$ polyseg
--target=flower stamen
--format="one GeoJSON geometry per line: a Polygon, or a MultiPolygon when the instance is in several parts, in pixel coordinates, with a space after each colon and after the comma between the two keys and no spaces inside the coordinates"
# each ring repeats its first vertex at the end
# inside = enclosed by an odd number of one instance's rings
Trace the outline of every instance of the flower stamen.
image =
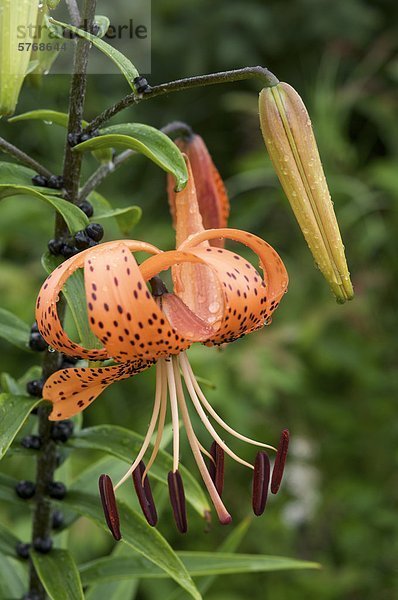
{"type": "Polygon", "coordinates": [[[270,463],[269,458],[266,452],[258,452],[255,462],[253,476],[252,499],[252,503],[253,511],[256,516],[262,515],[265,509],[268,495],[268,491],[270,476],[270,463]]]}
{"type": "Polygon", "coordinates": [[[102,474],[99,479],[99,490],[105,517],[108,526],[115,540],[119,541],[122,537],[120,531],[120,524],[118,511],[113,487],[111,479],[108,475],[102,474]]]}
{"type": "Polygon", "coordinates": [[[189,372],[192,383],[197,394],[202,404],[208,412],[221,427],[230,434],[240,440],[256,446],[265,448],[270,449],[276,452],[278,451],[274,446],[257,441],[241,434],[228,425],[218,414],[207,400],[196,379],[191,366],[188,360],[186,360],[187,371],[189,372]]]}
{"type": "Polygon", "coordinates": [[[132,476],[135,489],[142,511],[147,521],[151,526],[155,526],[157,524],[158,518],[148,477],[143,478],[143,474],[145,471],[145,465],[143,461],[141,461],[137,468],[133,471],[132,476]]]}
{"type": "Polygon", "coordinates": [[[224,452],[222,448],[214,441],[212,444],[210,452],[212,460],[209,463],[209,472],[214,484],[221,499],[224,485],[224,452]]]}
{"type": "Polygon", "coordinates": [[[278,492],[282,479],[288,450],[290,433],[288,429],[284,429],[281,434],[274,466],[272,474],[271,485],[271,491],[274,495],[278,492]]]}
{"type": "Polygon", "coordinates": [[[171,470],[168,474],[168,480],[169,494],[174,516],[177,527],[180,533],[186,533],[188,528],[187,523],[185,496],[182,478],[178,470],[172,472],[171,470]]]}

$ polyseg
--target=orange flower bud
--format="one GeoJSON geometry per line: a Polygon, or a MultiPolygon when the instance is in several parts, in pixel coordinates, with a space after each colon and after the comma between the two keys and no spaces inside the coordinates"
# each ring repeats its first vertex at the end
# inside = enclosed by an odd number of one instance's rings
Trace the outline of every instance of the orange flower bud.
{"type": "Polygon", "coordinates": [[[353,298],[353,290],[345,256],[344,248],[329,191],[322,166],[310,119],[304,103],[296,91],[286,83],[280,83],[273,87],[263,89],[260,94],[259,102],[260,122],[264,141],[277,174],[310,249],[319,268],[328,282],[338,301],[342,303],[353,298]]]}
{"type": "MultiPolygon", "coordinates": [[[[205,229],[222,228],[226,227],[229,214],[229,202],[226,190],[224,184],[203,140],[199,135],[194,134],[187,138],[179,138],[174,141],[182,152],[186,154],[191,165],[199,209],[205,229]]],[[[168,190],[170,209],[175,226],[175,205],[176,197],[174,189],[175,184],[173,179],[169,177],[168,186],[168,190]]],[[[213,240],[209,243],[213,246],[223,247],[224,244],[222,240],[213,240]]]]}
{"type": "Polygon", "coordinates": [[[39,4],[38,0],[0,0],[0,117],[13,114],[24,79],[28,71],[31,53],[30,48],[33,41],[32,37],[32,29],[36,23],[39,4]]]}

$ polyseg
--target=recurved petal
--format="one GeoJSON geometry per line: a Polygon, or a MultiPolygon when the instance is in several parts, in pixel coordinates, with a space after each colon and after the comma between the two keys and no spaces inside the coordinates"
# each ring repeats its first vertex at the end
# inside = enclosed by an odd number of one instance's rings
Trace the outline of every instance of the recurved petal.
{"type": "MultiPolygon", "coordinates": [[[[219,228],[226,227],[230,209],[227,193],[221,177],[215,165],[201,136],[194,134],[192,136],[183,138],[176,139],[175,142],[180,149],[187,155],[190,162],[195,183],[197,197],[200,213],[202,217],[204,229],[219,228]]],[[[169,177],[168,186],[170,208],[174,223],[176,227],[176,195],[172,178],[169,177]]],[[[210,243],[214,246],[220,247],[224,246],[222,240],[213,239],[210,243]]]]}
{"type": "MultiPolygon", "coordinates": [[[[78,269],[84,267],[85,260],[96,248],[92,248],[84,251],[62,263],[51,273],[44,283],[39,293],[36,304],[36,319],[40,332],[50,346],[59,351],[72,356],[93,360],[102,360],[108,358],[108,354],[105,348],[101,349],[87,349],[72,341],[64,330],[57,313],[57,303],[63,287],[68,278],[78,269]]],[[[134,240],[126,240],[122,242],[133,252],[142,251],[151,254],[157,254],[161,250],[150,244],[134,240]]],[[[101,251],[106,252],[119,243],[118,241],[101,244],[101,251]]]]}
{"type": "MultiPolygon", "coordinates": [[[[288,281],[287,273],[282,261],[273,248],[263,240],[252,234],[242,231],[231,229],[221,229],[206,231],[193,237],[182,245],[181,249],[187,250],[206,261],[216,272],[223,289],[222,318],[220,326],[214,336],[207,341],[217,344],[231,341],[262,327],[268,321],[287,289],[288,281]],[[245,244],[258,255],[263,272],[263,278],[250,263],[237,254],[221,248],[209,248],[205,249],[195,246],[205,239],[212,239],[217,237],[228,238],[245,244]]],[[[212,307],[218,310],[219,307],[212,307]]]]}
{"type": "Polygon", "coordinates": [[[90,327],[106,348],[109,355],[118,361],[133,360],[154,360],[172,353],[177,353],[187,348],[190,343],[185,341],[173,330],[159,306],[155,301],[148,289],[144,278],[137,263],[124,242],[120,241],[107,248],[100,246],[93,249],[86,257],[84,274],[90,327]]]}
{"type": "Polygon", "coordinates": [[[55,421],[69,418],[79,413],[89,406],[101,393],[107,387],[114,382],[127,378],[151,366],[152,361],[142,362],[132,362],[128,362],[115,366],[95,368],[71,368],[58,371],[51,376],[46,382],[43,389],[43,399],[53,402],[53,409],[49,419],[55,421]]]}

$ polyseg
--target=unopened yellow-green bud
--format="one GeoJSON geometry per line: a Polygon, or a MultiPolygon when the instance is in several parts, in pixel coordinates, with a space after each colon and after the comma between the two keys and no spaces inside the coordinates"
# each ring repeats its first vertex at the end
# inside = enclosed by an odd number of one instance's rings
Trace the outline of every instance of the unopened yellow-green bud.
{"type": "Polygon", "coordinates": [[[29,66],[31,49],[39,4],[39,0],[0,0],[0,117],[13,114],[23,82],[29,66]]]}
{"type": "Polygon", "coordinates": [[[353,290],[348,269],[343,245],[332,202],[320,158],[309,115],[301,98],[293,88],[285,82],[265,89],[260,92],[259,107],[261,128],[265,143],[274,167],[310,249],[319,268],[325,277],[339,302],[344,302],[353,298],[353,290]]]}

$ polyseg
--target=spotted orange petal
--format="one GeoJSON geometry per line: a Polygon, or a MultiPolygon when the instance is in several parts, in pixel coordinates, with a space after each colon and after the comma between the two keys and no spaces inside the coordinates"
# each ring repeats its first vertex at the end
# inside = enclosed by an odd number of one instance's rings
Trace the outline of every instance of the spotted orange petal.
{"type": "MultiPolygon", "coordinates": [[[[195,134],[191,136],[183,138],[177,138],[175,142],[182,152],[187,155],[191,165],[196,188],[200,214],[203,220],[204,229],[221,228],[226,227],[229,214],[229,202],[226,190],[220,174],[215,166],[206,146],[201,136],[195,134]]],[[[175,204],[176,200],[176,194],[174,191],[174,180],[169,175],[168,184],[168,189],[170,208],[175,226],[177,225],[177,217],[175,204]]],[[[223,241],[218,239],[214,239],[210,242],[212,246],[223,247],[223,241]]]]}
{"type": "Polygon", "coordinates": [[[124,242],[120,241],[110,247],[96,246],[86,257],[84,275],[90,327],[95,335],[101,340],[110,356],[120,362],[128,360],[151,360],[178,353],[189,347],[190,343],[182,338],[172,327],[148,289],[145,280],[135,259],[124,242]]]}
{"type": "MultiPolygon", "coordinates": [[[[49,345],[60,352],[77,357],[92,360],[102,360],[108,358],[108,354],[105,348],[101,349],[87,349],[76,343],[71,340],[64,330],[60,321],[57,310],[57,303],[63,287],[68,278],[78,269],[83,268],[86,257],[91,253],[93,249],[88,249],[69,259],[61,264],[50,274],[44,283],[39,293],[36,304],[36,319],[40,332],[49,345]]],[[[152,254],[160,253],[160,250],[150,244],[133,240],[126,240],[125,243],[131,251],[143,251],[152,254]]],[[[101,245],[101,248],[109,250],[116,242],[109,242],[101,245]]]]}
{"type": "Polygon", "coordinates": [[[53,374],[46,382],[43,389],[43,399],[53,402],[53,409],[49,419],[55,421],[69,418],[79,413],[89,406],[100,394],[106,388],[113,382],[127,378],[151,366],[152,361],[136,362],[129,361],[116,366],[93,368],[71,368],[60,370],[53,374]]]}
{"type": "Polygon", "coordinates": [[[282,261],[273,248],[260,238],[246,232],[232,229],[207,230],[194,236],[181,245],[180,249],[187,250],[204,260],[215,269],[222,285],[224,298],[222,322],[216,334],[208,341],[216,344],[232,341],[263,326],[277,307],[287,289],[288,281],[287,273],[282,261]],[[211,248],[203,249],[200,244],[205,240],[217,237],[228,238],[243,243],[253,250],[258,255],[263,271],[263,279],[250,263],[237,254],[220,248],[211,248]]]}

